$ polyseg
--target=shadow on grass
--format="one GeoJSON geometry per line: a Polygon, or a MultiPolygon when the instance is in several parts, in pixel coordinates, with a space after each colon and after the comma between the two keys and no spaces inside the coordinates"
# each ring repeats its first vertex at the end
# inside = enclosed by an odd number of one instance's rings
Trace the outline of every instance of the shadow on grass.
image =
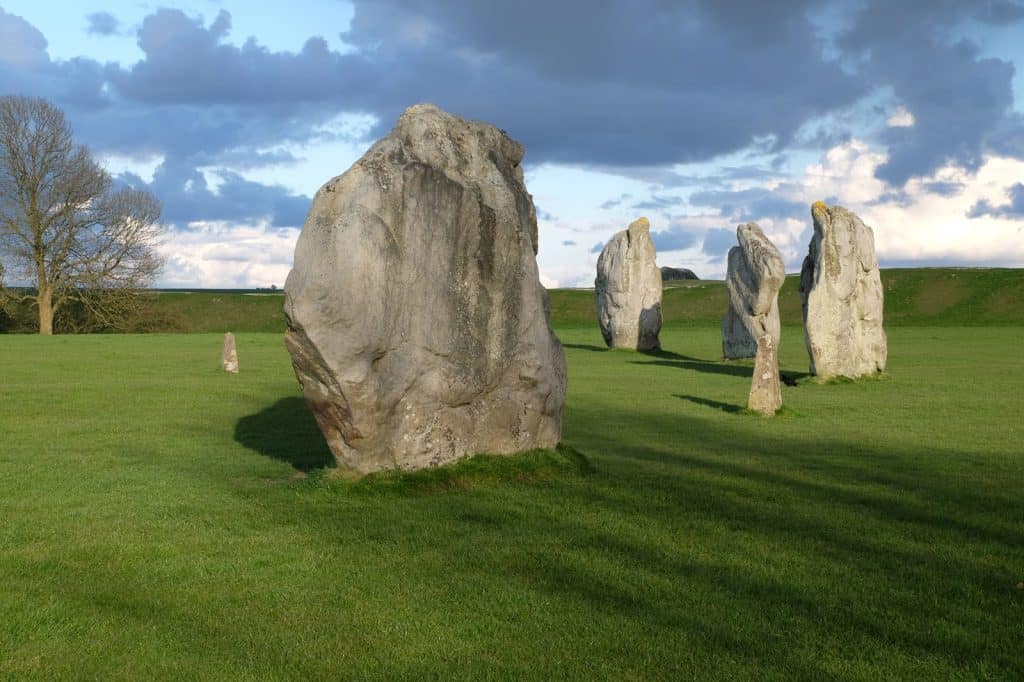
{"type": "Polygon", "coordinates": [[[721,410],[724,412],[737,414],[745,411],[745,408],[739,405],[732,404],[695,396],[682,394],[674,394],[674,396],[697,404],[721,410]]]}
{"type": "Polygon", "coordinates": [[[581,344],[563,343],[563,348],[578,350],[584,350],[594,352],[605,352],[609,350],[609,348],[588,344],[581,344]]]}
{"type": "Polygon", "coordinates": [[[298,397],[284,398],[255,414],[244,417],[235,424],[234,438],[236,442],[263,455],[289,463],[297,470],[305,472],[334,467],[334,459],[318,427],[315,419],[302,398],[298,397]]]}
{"type": "Polygon", "coordinates": [[[664,366],[707,373],[750,378],[753,373],[753,366],[743,366],[714,362],[688,359],[684,360],[664,360],[642,361],[632,361],[632,364],[664,366]]]}
{"type": "MultiPolygon", "coordinates": [[[[508,586],[506,605],[548,595],[570,614],[584,614],[593,629],[566,646],[581,652],[596,633],[652,631],[693,638],[704,661],[728,660],[737,668],[778,673],[779,677],[829,678],[836,669],[819,658],[821,649],[837,650],[840,662],[858,667],[864,677],[907,676],[923,660],[938,677],[985,668],[995,677],[1017,678],[1024,668],[1016,655],[1018,603],[1011,598],[1022,535],[1007,510],[1019,503],[1019,486],[990,486],[985,470],[964,462],[972,455],[923,445],[849,442],[817,433],[770,438],[750,423],[668,413],[637,414],[599,407],[566,423],[566,440],[598,458],[599,471],[592,476],[565,475],[589,463],[572,447],[528,453],[520,459],[484,456],[425,472],[380,474],[355,482],[313,476],[304,485],[328,487],[342,494],[335,497],[291,495],[283,523],[302,523],[319,533],[318,539],[357,556],[375,556],[386,546],[390,559],[429,551],[445,558],[441,574],[420,568],[395,576],[385,571],[375,578],[406,586],[444,582],[508,586]],[[782,648],[769,644],[781,620],[796,645],[782,648]],[[490,487],[475,494],[441,495],[467,487],[490,487]],[[541,478],[543,485],[514,485],[541,478]],[[862,664],[864,650],[876,658],[862,664]]],[[[737,406],[689,396],[678,397],[731,413],[737,406]]],[[[453,608],[472,619],[476,602],[453,608]]],[[[666,665],[702,665],[670,658],[666,665]]]]}
{"type": "MultiPolygon", "coordinates": [[[[647,364],[685,369],[707,373],[750,378],[753,374],[753,358],[746,362],[749,364],[736,364],[730,361],[710,361],[663,350],[641,351],[641,354],[659,359],[646,362],[634,360],[634,364],[647,364]]],[[[780,371],[780,378],[786,386],[797,386],[797,381],[812,376],[808,373],[796,371],[780,371]]]]}

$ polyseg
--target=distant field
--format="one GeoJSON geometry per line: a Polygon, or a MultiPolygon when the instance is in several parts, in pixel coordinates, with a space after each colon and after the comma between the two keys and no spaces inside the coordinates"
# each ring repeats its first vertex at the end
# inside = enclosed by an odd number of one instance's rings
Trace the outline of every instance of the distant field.
{"type": "MultiPolygon", "coordinates": [[[[885,322],[887,326],[914,325],[971,326],[984,325],[1024,325],[1024,269],[978,269],[928,268],[882,270],[882,277],[886,292],[885,322]]],[[[196,293],[164,292],[157,294],[155,306],[168,331],[203,332],[238,332],[281,331],[284,327],[282,294],[258,295],[201,291],[196,293]]],[[[727,305],[727,293],[721,281],[698,281],[671,285],[664,292],[663,313],[666,321],[719,324],[727,305]]],[[[557,289],[550,292],[554,324],[558,326],[593,325],[596,319],[593,291],[557,289]]],[[[799,277],[789,276],[780,294],[780,309],[784,324],[800,324],[799,277]]]]}
{"type": "MultiPolygon", "coordinates": [[[[329,454],[300,395],[278,332],[238,334],[241,374],[230,377],[219,370],[220,334],[0,337],[0,679],[338,679],[374,677],[417,679],[1023,679],[1024,625],[1024,496],[1022,327],[890,326],[890,372],[881,380],[823,386],[806,380],[784,390],[786,413],[770,421],[740,413],[750,382],[750,364],[720,363],[717,325],[672,322],[663,333],[665,353],[649,354],[604,350],[594,324],[559,326],[568,357],[569,385],[562,452],[475,462],[422,475],[379,477],[353,484],[325,475],[329,454]]],[[[797,325],[783,330],[781,361],[784,371],[800,375],[808,365],[797,325]]],[[[256,314],[264,297],[208,305],[256,314]]],[[[960,314],[977,321],[983,314],[952,293],[960,314]]]]}

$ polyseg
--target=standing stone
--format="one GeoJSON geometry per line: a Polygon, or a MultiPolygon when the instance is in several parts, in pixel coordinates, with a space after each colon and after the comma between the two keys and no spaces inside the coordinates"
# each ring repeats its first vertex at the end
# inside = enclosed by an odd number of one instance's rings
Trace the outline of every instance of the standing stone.
{"type": "Polygon", "coordinates": [[[535,209],[520,167],[524,147],[490,124],[466,121],[429,104],[407,108],[394,128],[347,171],[326,183],[317,193],[296,246],[294,264],[285,284],[286,342],[299,383],[340,468],[359,473],[391,468],[412,469],[434,466],[477,453],[505,454],[558,444],[567,381],[564,352],[550,326],[547,295],[539,280],[536,257],[538,239],[535,209]]]}
{"type": "Polygon", "coordinates": [[[729,249],[726,282],[729,295],[729,306],[722,323],[722,340],[723,356],[728,359],[734,359],[755,357],[758,347],[758,339],[767,334],[773,340],[773,347],[777,348],[780,337],[780,324],[778,308],[778,293],[785,279],[785,267],[781,254],[756,223],[749,223],[736,227],[739,246],[729,249]]]}
{"type": "Polygon", "coordinates": [[[887,345],[883,325],[883,292],[874,247],[873,232],[856,215],[844,208],[816,201],[811,210],[815,231],[801,271],[801,292],[805,338],[810,360],[810,372],[824,378],[843,376],[852,378],[883,371],[886,365],[887,345]]]}
{"type": "Polygon", "coordinates": [[[640,350],[660,349],[658,337],[662,323],[661,309],[662,289],[661,273],[655,262],[656,252],[649,233],[649,220],[640,218],[612,238],[602,251],[598,260],[595,286],[597,313],[602,334],[607,346],[640,350]]]}
{"type": "Polygon", "coordinates": [[[748,398],[748,409],[758,412],[764,415],[771,416],[782,406],[782,400],[777,350],[777,338],[768,333],[764,333],[758,338],[756,355],[751,387],[748,398]]]}
{"type": "Polygon", "coordinates": [[[236,348],[235,336],[231,332],[225,333],[222,350],[222,366],[224,371],[237,374],[239,371],[239,366],[236,348]]]}

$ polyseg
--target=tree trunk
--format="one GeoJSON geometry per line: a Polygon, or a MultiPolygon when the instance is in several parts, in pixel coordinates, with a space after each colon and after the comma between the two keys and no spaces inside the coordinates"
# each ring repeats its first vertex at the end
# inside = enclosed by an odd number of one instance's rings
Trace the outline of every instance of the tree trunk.
{"type": "Polygon", "coordinates": [[[52,297],[52,291],[48,289],[40,289],[37,300],[39,315],[39,333],[42,335],[53,335],[53,321],[55,312],[52,297]]]}

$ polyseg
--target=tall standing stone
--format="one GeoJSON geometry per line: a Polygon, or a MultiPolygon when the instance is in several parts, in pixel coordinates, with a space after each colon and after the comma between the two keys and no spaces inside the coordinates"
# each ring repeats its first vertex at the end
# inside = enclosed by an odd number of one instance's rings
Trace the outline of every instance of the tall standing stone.
{"type": "Polygon", "coordinates": [[[480,452],[505,454],[558,444],[566,386],[565,352],[551,330],[546,292],[541,285],[536,262],[537,232],[535,207],[525,187],[522,168],[523,147],[494,126],[462,119],[430,105],[417,105],[405,110],[395,127],[346,172],[326,183],[317,193],[296,247],[294,265],[285,285],[286,342],[297,377],[339,466],[360,473],[390,468],[414,469],[437,465],[480,452]]]}
{"type": "Polygon", "coordinates": [[[778,308],[778,295],[785,278],[785,267],[781,254],[755,222],[737,226],[738,246],[729,250],[726,282],[730,300],[729,307],[723,322],[723,355],[728,358],[756,357],[747,408],[767,415],[774,414],[782,404],[777,351],[780,339],[780,324],[778,308]]]}
{"type": "Polygon", "coordinates": [[[886,365],[887,343],[883,325],[883,292],[875,253],[873,233],[855,214],[840,206],[830,206],[816,201],[811,210],[815,230],[801,273],[801,294],[806,345],[810,356],[810,372],[824,378],[843,376],[854,378],[883,371],[886,365]]]}
{"type": "Polygon", "coordinates": [[[722,339],[723,357],[733,359],[756,357],[759,339],[765,334],[771,336],[777,348],[780,336],[780,324],[778,308],[778,293],[785,279],[785,266],[781,254],[755,222],[737,226],[737,238],[739,245],[730,249],[727,258],[726,284],[729,294],[729,305],[722,324],[722,339]]]}
{"type": "Polygon", "coordinates": [[[224,337],[222,349],[222,367],[225,372],[238,374],[239,370],[239,366],[236,347],[235,337],[231,332],[227,332],[224,337]]]}
{"type": "Polygon", "coordinates": [[[647,218],[639,218],[610,240],[599,256],[595,286],[597,313],[602,334],[607,346],[643,350],[660,349],[660,342],[658,336],[662,325],[661,302],[663,292],[661,273],[656,264],[656,251],[649,232],[650,226],[647,218]]]}

